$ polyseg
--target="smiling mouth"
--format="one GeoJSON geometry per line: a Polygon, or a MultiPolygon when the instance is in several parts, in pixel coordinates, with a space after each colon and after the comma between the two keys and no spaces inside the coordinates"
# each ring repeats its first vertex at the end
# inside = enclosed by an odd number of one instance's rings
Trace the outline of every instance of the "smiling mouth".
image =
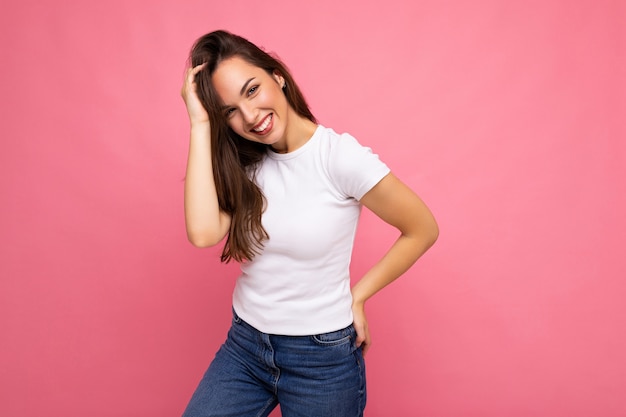
{"type": "Polygon", "coordinates": [[[272,124],[273,117],[273,113],[270,113],[266,118],[250,130],[254,133],[264,135],[270,128],[272,124]]]}

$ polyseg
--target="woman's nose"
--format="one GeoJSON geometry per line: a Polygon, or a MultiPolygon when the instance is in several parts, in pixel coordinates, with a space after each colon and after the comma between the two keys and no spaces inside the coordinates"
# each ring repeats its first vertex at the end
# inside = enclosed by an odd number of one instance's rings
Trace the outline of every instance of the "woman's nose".
{"type": "Polygon", "coordinates": [[[252,108],[248,106],[242,106],[240,111],[241,111],[244,121],[248,124],[253,124],[256,120],[256,111],[252,108]]]}

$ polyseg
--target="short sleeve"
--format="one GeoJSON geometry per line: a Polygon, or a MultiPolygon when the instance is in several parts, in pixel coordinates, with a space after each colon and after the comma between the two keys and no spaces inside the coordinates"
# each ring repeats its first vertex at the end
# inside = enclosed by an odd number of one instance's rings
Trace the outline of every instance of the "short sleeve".
{"type": "Polygon", "coordinates": [[[350,197],[359,200],[391,171],[386,164],[382,162],[377,154],[373,153],[371,148],[363,146],[352,136],[345,133],[334,138],[331,148],[329,163],[329,172],[332,182],[345,197],[350,197]]]}

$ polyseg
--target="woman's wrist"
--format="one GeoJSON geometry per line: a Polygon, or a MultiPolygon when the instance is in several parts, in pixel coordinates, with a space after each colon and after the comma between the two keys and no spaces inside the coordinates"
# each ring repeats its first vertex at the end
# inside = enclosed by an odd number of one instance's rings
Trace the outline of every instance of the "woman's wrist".
{"type": "Polygon", "coordinates": [[[355,308],[364,308],[366,300],[359,296],[359,294],[358,294],[353,291],[352,294],[352,307],[355,308]]]}
{"type": "Polygon", "coordinates": [[[209,120],[190,120],[190,125],[192,130],[195,129],[207,129],[211,126],[209,120]]]}

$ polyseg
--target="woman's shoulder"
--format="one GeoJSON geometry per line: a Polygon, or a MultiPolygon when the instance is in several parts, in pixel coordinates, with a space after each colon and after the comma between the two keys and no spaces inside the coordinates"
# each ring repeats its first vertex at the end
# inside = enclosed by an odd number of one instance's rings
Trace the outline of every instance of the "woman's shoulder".
{"type": "Polygon", "coordinates": [[[323,162],[329,179],[343,195],[359,199],[381,178],[388,173],[389,169],[370,148],[362,145],[355,137],[348,133],[338,133],[330,128],[323,128],[319,140],[323,162]]]}
{"type": "Polygon", "coordinates": [[[323,154],[327,155],[331,160],[338,159],[339,162],[354,158],[360,159],[360,157],[373,154],[373,152],[371,148],[362,144],[356,137],[351,134],[346,132],[338,133],[334,129],[325,127],[320,125],[319,130],[319,143],[323,154]]]}
{"type": "Polygon", "coordinates": [[[319,125],[318,129],[320,145],[327,148],[331,152],[336,153],[348,152],[352,149],[358,149],[363,147],[356,138],[349,133],[345,132],[341,133],[336,132],[334,129],[319,125]]]}

